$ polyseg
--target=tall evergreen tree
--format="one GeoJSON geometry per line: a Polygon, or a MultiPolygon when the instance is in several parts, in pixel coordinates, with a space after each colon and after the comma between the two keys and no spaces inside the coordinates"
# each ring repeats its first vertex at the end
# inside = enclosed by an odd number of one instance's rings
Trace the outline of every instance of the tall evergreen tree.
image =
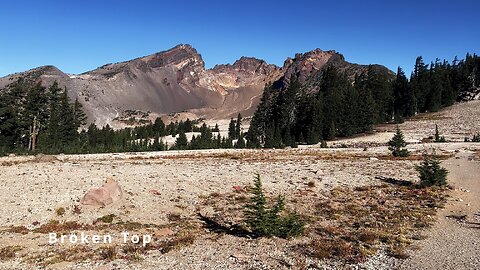
{"type": "Polygon", "coordinates": [[[409,83],[401,67],[398,67],[397,74],[396,78],[393,83],[394,105],[394,113],[395,119],[399,120],[405,117],[414,115],[414,110],[415,103],[414,105],[415,98],[410,90],[409,83]]]}
{"type": "Polygon", "coordinates": [[[77,97],[73,105],[73,113],[74,123],[74,127],[78,129],[79,128],[82,126],[86,125],[87,121],[87,117],[83,109],[83,106],[79,101],[77,97]]]}
{"type": "Polygon", "coordinates": [[[229,123],[228,133],[228,137],[233,140],[234,139],[236,139],[236,124],[234,119],[232,117],[229,123]]]}
{"type": "Polygon", "coordinates": [[[242,118],[241,114],[239,113],[236,120],[235,125],[235,138],[239,138],[241,134],[242,118]]]}
{"type": "Polygon", "coordinates": [[[75,118],[75,113],[69,101],[67,89],[65,87],[60,94],[60,98],[59,102],[58,112],[60,116],[58,125],[59,135],[59,139],[62,145],[60,146],[63,148],[74,143],[76,139],[77,135],[77,122],[75,118]]]}
{"type": "Polygon", "coordinates": [[[181,131],[176,139],[175,144],[175,149],[178,150],[184,150],[188,148],[188,141],[185,132],[181,131]]]}

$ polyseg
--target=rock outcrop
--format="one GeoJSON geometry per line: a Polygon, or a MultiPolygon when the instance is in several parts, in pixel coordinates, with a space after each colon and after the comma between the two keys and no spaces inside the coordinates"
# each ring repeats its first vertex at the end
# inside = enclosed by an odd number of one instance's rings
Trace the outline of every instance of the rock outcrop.
{"type": "Polygon", "coordinates": [[[80,202],[83,205],[88,205],[92,206],[101,207],[106,206],[121,200],[123,197],[123,191],[119,184],[111,177],[108,177],[102,187],[98,188],[93,188],[88,191],[83,197],[80,202]]]}
{"type": "MultiPolygon", "coordinates": [[[[46,66],[0,78],[0,89],[20,78],[25,78],[33,83],[40,82],[47,86],[58,80],[60,86],[69,89],[70,98],[79,100],[83,105],[89,120],[100,126],[107,124],[115,128],[124,127],[123,116],[133,111],[147,116],[147,120],[153,120],[156,116],[187,112],[197,118],[218,119],[228,119],[240,113],[244,116],[252,116],[262,96],[265,84],[272,83],[288,86],[291,75],[296,76],[302,84],[307,84],[321,72],[325,66],[334,65],[351,76],[365,70],[367,66],[348,63],[341,54],[334,51],[324,51],[317,49],[287,59],[282,68],[251,57],[243,57],[231,64],[216,65],[213,69],[207,69],[201,56],[191,45],[181,44],[169,50],[124,62],[104,65],[94,70],[77,75],[69,75],[52,66],[46,66]]],[[[384,72],[394,73],[382,66],[375,66],[384,72]]]]}

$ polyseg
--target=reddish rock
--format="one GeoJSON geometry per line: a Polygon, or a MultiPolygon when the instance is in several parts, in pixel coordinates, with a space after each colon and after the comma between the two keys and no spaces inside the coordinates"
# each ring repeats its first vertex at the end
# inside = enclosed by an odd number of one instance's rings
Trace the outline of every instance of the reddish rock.
{"type": "Polygon", "coordinates": [[[150,192],[149,193],[153,194],[154,195],[161,195],[161,194],[158,190],[152,189],[148,191],[150,192]]]}
{"type": "Polygon", "coordinates": [[[154,232],[154,236],[159,237],[163,237],[170,236],[176,234],[171,229],[167,228],[164,228],[160,229],[154,232]]]}
{"type": "Polygon", "coordinates": [[[93,188],[88,191],[81,200],[80,203],[83,205],[87,205],[96,206],[100,207],[108,205],[118,201],[122,199],[123,195],[123,191],[117,182],[112,178],[110,176],[100,188],[93,188]]]}

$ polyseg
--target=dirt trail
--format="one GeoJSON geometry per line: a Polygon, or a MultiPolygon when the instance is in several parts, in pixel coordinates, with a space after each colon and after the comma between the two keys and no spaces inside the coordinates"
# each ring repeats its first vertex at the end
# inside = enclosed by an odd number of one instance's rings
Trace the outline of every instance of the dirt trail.
{"type": "Polygon", "coordinates": [[[439,212],[439,220],[427,234],[427,239],[421,242],[420,249],[400,265],[399,269],[480,269],[480,162],[473,159],[473,153],[469,152],[461,151],[453,158],[442,163],[449,171],[448,181],[455,188],[444,209],[439,212]]]}

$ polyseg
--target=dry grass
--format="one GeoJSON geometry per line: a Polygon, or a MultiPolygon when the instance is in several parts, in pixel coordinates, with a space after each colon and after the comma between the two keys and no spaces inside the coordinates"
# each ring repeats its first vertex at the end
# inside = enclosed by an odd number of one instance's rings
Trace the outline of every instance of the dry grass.
{"type": "Polygon", "coordinates": [[[182,218],[180,214],[176,213],[168,213],[167,215],[167,219],[171,222],[178,222],[182,220],[182,218]]]}
{"type": "Polygon", "coordinates": [[[334,152],[330,151],[325,151],[322,149],[291,149],[273,150],[269,150],[254,150],[242,152],[202,153],[192,153],[190,152],[172,155],[143,157],[141,156],[130,157],[129,159],[138,161],[141,160],[152,160],[173,159],[221,159],[238,160],[244,162],[271,162],[289,160],[302,160],[306,159],[321,160],[346,160],[370,157],[365,153],[356,153],[337,151],[334,152]]]}
{"type": "Polygon", "coordinates": [[[8,246],[0,248],[0,260],[3,261],[11,259],[15,257],[17,252],[23,249],[22,247],[18,246],[14,245],[16,246],[8,246]]]}
{"type": "MultiPolygon", "coordinates": [[[[352,188],[344,187],[336,188],[325,194],[318,194],[313,192],[296,193],[292,196],[301,196],[301,199],[288,199],[307,222],[307,229],[305,235],[307,243],[291,246],[296,252],[320,259],[329,259],[352,263],[356,263],[364,261],[379,250],[383,249],[391,256],[404,259],[407,255],[406,251],[415,239],[420,239],[419,231],[432,225],[434,221],[437,208],[442,207],[446,200],[446,189],[436,187],[421,189],[414,186],[403,186],[390,184],[352,188]]],[[[211,207],[215,210],[213,217],[216,223],[229,228],[241,226],[244,201],[237,200],[240,194],[232,193],[209,195],[201,204],[211,207]]]]}
{"type": "Polygon", "coordinates": [[[75,214],[79,215],[80,213],[81,215],[82,211],[79,205],[74,205],[73,210],[72,208],[72,213],[75,214]]]}
{"type": "MultiPolygon", "coordinates": [[[[45,250],[24,255],[22,259],[24,262],[42,267],[62,262],[110,261],[117,259],[123,259],[131,261],[138,261],[150,250],[158,250],[164,253],[190,245],[194,242],[196,236],[202,233],[198,226],[174,214],[170,218],[177,220],[172,222],[167,226],[176,228],[179,232],[174,235],[159,239],[155,238],[153,242],[144,246],[141,244],[126,244],[118,245],[114,244],[106,246],[97,247],[89,245],[81,245],[70,247],[59,246],[45,250]]],[[[67,234],[76,231],[107,231],[112,234],[128,231],[132,233],[137,233],[140,231],[163,228],[164,226],[127,221],[122,221],[114,222],[116,216],[112,214],[98,218],[93,225],[82,224],[75,222],[61,222],[54,220],[42,225],[35,229],[29,231],[25,226],[10,227],[7,232],[24,233],[30,232],[44,234],[51,232],[55,232],[59,234],[67,234]]],[[[12,258],[17,250],[12,247],[8,247],[0,251],[0,256],[7,258],[12,258]]]]}
{"type": "Polygon", "coordinates": [[[113,245],[111,246],[101,247],[97,250],[97,254],[98,254],[101,260],[110,261],[115,260],[117,257],[117,247],[113,245]]]}
{"type": "Polygon", "coordinates": [[[315,220],[311,226],[312,230],[308,236],[313,239],[310,244],[303,246],[309,254],[319,258],[341,259],[350,262],[362,262],[370,255],[375,253],[380,247],[385,248],[389,255],[399,258],[405,258],[405,251],[414,239],[418,238],[418,230],[428,227],[433,223],[437,208],[443,207],[447,190],[435,187],[423,189],[413,187],[386,185],[382,185],[353,188],[337,188],[331,191],[328,197],[316,203],[315,210],[311,213],[310,219],[315,220]]]}
{"type": "Polygon", "coordinates": [[[63,216],[66,212],[65,208],[63,207],[59,207],[61,208],[57,208],[55,211],[56,215],[59,216],[63,216]]]}
{"type": "Polygon", "coordinates": [[[69,233],[73,231],[82,230],[87,230],[92,229],[92,226],[84,224],[79,223],[75,221],[70,221],[62,222],[55,220],[50,220],[48,223],[44,224],[39,227],[32,230],[35,233],[39,233],[46,234],[51,232],[55,232],[58,234],[65,234],[69,233]]]}
{"type": "Polygon", "coordinates": [[[114,214],[108,214],[110,215],[106,215],[98,218],[93,222],[94,225],[101,222],[102,223],[109,223],[109,224],[113,222],[113,221],[116,217],[116,215],[114,214]]]}
{"type": "Polygon", "coordinates": [[[43,253],[38,253],[32,254],[22,259],[26,262],[36,264],[42,267],[58,263],[65,262],[69,262],[86,261],[95,257],[95,251],[85,246],[76,246],[67,248],[59,249],[51,249],[43,253]]]}
{"type": "Polygon", "coordinates": [[[195,238],[195,234],[190,232],[189,232],[178,235],[174,238],[168,239],[159,243],[159,244],[155,245],[154,248],[159,250],[160,252],[164,254],[169,252],[172,250],[177,249],[188,246],[194,243],[195,238]]]}
{"type": "Polygon", "coordinates": [[[26,227],[24,226],[12,226],[8,228],[2,231],[5,232],[14,233],[23,234],[27,234],[31,231],[26,227]]]}
{"type": "MultiPolygon", "coordinates": [[[[380,160],[402,160],[415,161],[419,161],[423,160],[423,153],[417,153],[415,154],[410,154],[409,156],[405,157],[395,157],[392,155],[380,155],[376,157],[380,160]]],[[[440,160],[446,160],[452,157],[454,157],[454,154],[448,153],[440,153],[435,155],[440,160]]]]}

